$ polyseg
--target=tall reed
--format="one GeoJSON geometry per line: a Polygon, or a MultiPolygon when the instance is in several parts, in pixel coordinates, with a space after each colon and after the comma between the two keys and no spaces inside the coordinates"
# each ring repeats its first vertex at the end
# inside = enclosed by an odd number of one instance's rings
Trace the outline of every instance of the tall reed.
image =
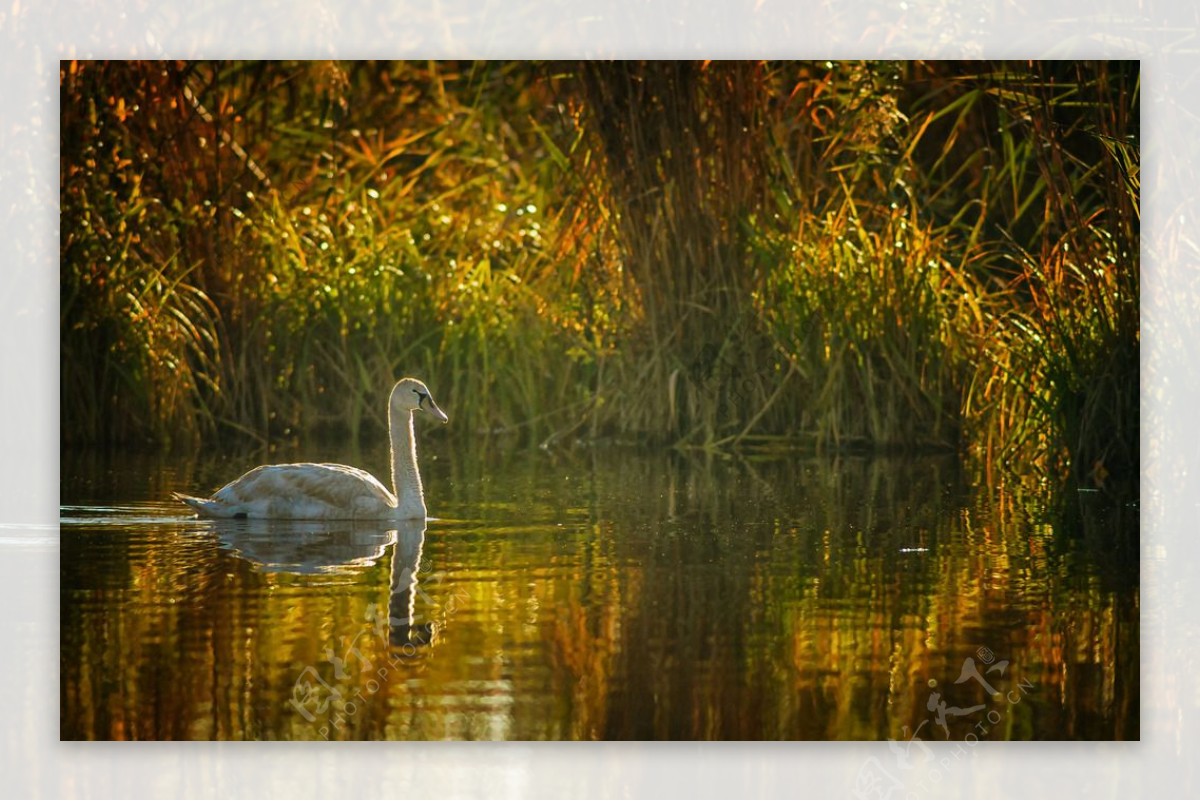
{"type": "MultiPolygon", "coordinates": [[[[525,153],[539,140],[531,128],[513,129],[503,112],[535,104],[539,88],[516,65],[261,63],[144,64],[70,64],[63,73],[64,107],[76,111],[99,105],[103,114],[64,114],[64,331],[63,358],[65,383],[127,380],[129,390],[158,405],[179,395],[175,372],[134,372],[118,363],[123,348],[136,348],[143,358],[194,368],[198,388],[178,407],[197,433],[272,438],[319,430],[357,435],[364,426],[384,426],[381,397],[398,374],[422,374],[456,415],[462,431],[519,431],[537,436],[561,429],[586,398],[573,354],[579,328],[559,297],[547,298],[532,283],[552,272],[546,252],[550,179],[525,153]],[[173,319],[199,339],[189,350],[143,313],[123,310],[132,291],[106,292],[127,271],[139,282],[171,288],[173,319]],[[114,180],[148,191],[145,205],[132,195],[100,210],[88,198],[114,180]],[[106,213],[132,222],[115,221],[142,250],[108,246],[106,213]],[[120,319],[139,324],[100,340],[93,329],[120,319]],[[166,234],[178,256],[144,250],[150,239],[166,234]],[[125,161],[107,138],[118,133],[139,158],[125,161]]],[[[104,408],[63,394],[64,441],[125,440],[131,435],[164,441],[182,428],[171,418],[117,398],[104,408]]]]}
{"type": "Polygon", "coordinates": [[[760,394],[732,399],[733,387],[753,387],[745,380],[768,367],[757,355],[764,351],[750,298],[758,279],[745,257],[743,219],[755,212],[765,198],[763,107],[764,65],[752,63],[632,62],[585,62],[577,67],[584,112],[581,123],[594,139],[582,156],[603,160],[604,191],[590,195],[596,212],[612,222],[620,253],[620,267],[631,302],[620,351],[611,361],[607,380],[599,390],[607,396],[615,429],[645,438],[696,444],[714,442],[731,421],[720,418],[730,409],[755,410],[765,398],[760,394]]]}
{"type": "Polygon", "coordinates": [[[990,467],[1007,465],[1099,483],[1137,473],[1139,72],[1136,63],[765,62],[485,63],[429,62],[70,62],[62,68],[62,427],[64,443],[185,441],[222,436],[265,440],[322,431],[353,435],[385,425],[379,400],[393,377],[412,372],[427,378],[465,432],[514,432],[538,444],[605,435],[691,447],[964,448],[990,467]]]}
{"type": "Polygon", "coordinates": [[[995,71],[968,78],[984,88],[994,105],[1001,146],[996,179],[982,181],[979,226],[991,222],[997,235],[989,242],[981,237],[966,254],[964,269],[992,285],[981,302],[974,375],[964,400],[965,413],[976,429],[970,439],[987,452],[985,459],[1040,465],[1052,474],[1070,473],[1078,480],[1103,486],[1111,475],[1125,488],[1136,488],[1139,461],[1138,418],[1140,320],[1138,68],[1132,63],[1022,66],[999,65],[995,71]],[[1006,204],[1018,212],[998,221],[987,220],[989,207],[1006,204]]]}
{"type": "Polygon", "coordinates": [[[147,66],[126,70],[110,64],[70,63],[62,73],[61,226],[62,275],[60,300],[61,396],[64,440],[94,442],[193,440],[216,429],[216,415],[209,401],[220,391],[222,373],[220,313],[200,278],[202,263],[191,246],[208,210],[183,194],[175,194],[171,171],[154,172],[149,165],[171,163],[176,170],[185,168],[192,153],[172,137],[181,114],[177,107],[146,125],[138,104],[159,105],[171,91],[171,71],[147,66]]]}

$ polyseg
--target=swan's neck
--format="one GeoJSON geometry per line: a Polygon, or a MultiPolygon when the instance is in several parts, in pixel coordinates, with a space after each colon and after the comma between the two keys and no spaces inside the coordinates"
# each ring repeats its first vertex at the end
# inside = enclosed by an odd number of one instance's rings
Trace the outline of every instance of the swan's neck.
{"type": "Polygon", "coordinates": [[[389,422],[390,430],[393,490],[397,500],[397,516],[406,519],[426,518],[426,511],[422,487],[417,464],[412,411],[392,412],[389,422]]]}

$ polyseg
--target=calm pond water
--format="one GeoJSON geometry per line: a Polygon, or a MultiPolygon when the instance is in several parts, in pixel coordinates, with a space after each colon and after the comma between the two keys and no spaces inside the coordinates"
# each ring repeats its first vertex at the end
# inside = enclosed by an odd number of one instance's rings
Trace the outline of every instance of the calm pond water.
{"type": "Polygon", "coordinates": [[[168,496],[172,490],[205,493],[256,464],[298,459],[343,461],[388,476],[385,453],[325,451],[193,458],[62,454],[60,735],[63,739],[802,739],[925,740],[1130,739],[1139,737],[1138,508],[1089,492],[1056,500],[968,487],[951,458],[708,458],[601,448],[556,452],[495,449],[455,452],[443,441],[421,442],[421,463],[431,522],[391,530],[334,524],[222,524],[194,519],[168,496]]]}

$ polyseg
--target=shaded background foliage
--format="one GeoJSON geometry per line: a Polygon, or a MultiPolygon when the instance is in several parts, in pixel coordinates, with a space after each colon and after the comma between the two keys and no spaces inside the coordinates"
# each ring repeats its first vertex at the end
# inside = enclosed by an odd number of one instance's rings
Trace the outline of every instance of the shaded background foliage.
{"type": "Polygon", "coordinates": [[[381,397],[399,374],[421,374],[455,417],[452,435],[508,432],[540,444],[598,436],[708,448],[960,448],[988,470],[1019,464],[1090,482],[1136,481],[1138,460],[1139,72],[1137,63],[811,62],[426,63],[406,62],[64,62],[61,71],[62,438],[64,444],[178,444],[247,437],[269,443],[310,432],[355,436],[384,427],[381,397]]]}

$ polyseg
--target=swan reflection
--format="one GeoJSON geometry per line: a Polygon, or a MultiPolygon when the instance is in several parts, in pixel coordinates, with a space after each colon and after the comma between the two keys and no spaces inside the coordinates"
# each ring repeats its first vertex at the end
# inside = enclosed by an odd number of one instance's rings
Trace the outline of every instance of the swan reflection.
{"type": "Polygon", "coordinates": [[[425,520],[393,521],[384,529],[377,524],[338,521],[214,520],[209,523],[223,548],[252,565],[259,572],[310,575],[327,575],[351,573],[370,567],[384,556],[389,545],[393,545],[386,617],[368,609],[368,619],[381,636],[386,635],[391,648],[423,646],[432,642],[436,628],[428,616],[435,603],[419,586],[418,576],[426,528],[425,520]]]}
{"type": "Polygon", "coordinates": [[[389,644],[394,648],[399,648],[426,645],[433,641],[436,628],[433,622],[428,619],[428,610],[432,608],[433,600],[418,587],[418,575],[426,527],[425,521],[397,521],[396,541],[392,559],[388,614],[389,644]],[[423,602],[419,608],[418,597],[423,602]]]}
{"type": "Polygon", "coordinates": [[[253,565],[256,570],[266,573],[333,574],[353,572],[374,565],[384,554],[388,545],[395,541],[396,531],[377,524],[357,524],[345,521],[210,520],[210,524],[223,547],[253,565]]]}

